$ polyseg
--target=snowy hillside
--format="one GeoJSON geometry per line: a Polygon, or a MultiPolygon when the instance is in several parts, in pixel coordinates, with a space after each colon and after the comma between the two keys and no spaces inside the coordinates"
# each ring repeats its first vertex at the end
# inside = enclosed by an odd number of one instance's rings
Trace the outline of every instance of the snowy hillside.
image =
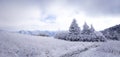
{"type": "Polygon", "coordinates": [[[103,43],[97,42],[99,43],[95,42],[93,43],[91,42],[70,42],[56,39],[52,38],[42,37],[38,36],[22,35],[16,33],[0,32],[0,57],[120,57],[120,42],[113,42],[103,43]]]}
{"type": "Polygon", "coordinates": [[[118,25],[116,25],[106,29],[102,31],[100,31],[104,34],[107,39],[114,40],[120,40],[120,24],[118,25]]]}

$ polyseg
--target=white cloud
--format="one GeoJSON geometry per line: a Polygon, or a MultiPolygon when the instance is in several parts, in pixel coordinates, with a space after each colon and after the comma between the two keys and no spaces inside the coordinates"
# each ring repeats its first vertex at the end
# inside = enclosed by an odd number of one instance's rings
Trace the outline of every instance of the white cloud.
{"type": "Polygon", "coordinates": [[[72,6],[68,4],[66,4],[66,2],[62,0],[55,0],[55,2],[52,2],[52,3],[48,5],[47,3],[44,8],[44,6],[40,7],[42,6],[39,4],[31,5],[33,4],[27,5],[19,5],[15,4],[13,5],[9,4],[11,5],[6,5],[6,4],[1,6],[0,13],[1,11],[0,16],[0,28],[3,29],[20,30],[20,29],[31,30],[68,30],[70,25],[72,21],[72,19],[76,18],[77,20],[77,22],[82,29],[82,27],[85,21],[90,25],[90,24],[94,24],[92,25],[94,26],[96,30],[102,30],[109,27],[114,25],[119,24],[119,19],[120,17],[118,16],[101,15],[93,15],[91,12],[91,16],[89,12],[89,15],[86,10],[81,9],[77,6],[72,6]],[[52,18],[55,18],[53,19],[44,19],[50,16],[52,16],[52,18]]]}

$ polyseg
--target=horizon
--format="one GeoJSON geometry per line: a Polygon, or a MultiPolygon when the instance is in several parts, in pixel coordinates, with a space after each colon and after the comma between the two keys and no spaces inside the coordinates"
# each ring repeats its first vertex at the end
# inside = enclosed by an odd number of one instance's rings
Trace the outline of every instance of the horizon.
{"type": "Polygon", "coordinates": [[[18,30],[37,30],[46,31],[44,30],[51,31],[55,31],[68,30],[72,21],[74,18],[76,19],[78,24],[81,29],[85,21],[89,26],[92,24],[96,31],[100,31],[113,26],[120,24],[120,1],[118,0],[85,0],[51,0],[19,0],[13,1],[5,0],[1,0],[0,3],[0,22],[0,29],[3,30],[15,31],[18,30]]]}

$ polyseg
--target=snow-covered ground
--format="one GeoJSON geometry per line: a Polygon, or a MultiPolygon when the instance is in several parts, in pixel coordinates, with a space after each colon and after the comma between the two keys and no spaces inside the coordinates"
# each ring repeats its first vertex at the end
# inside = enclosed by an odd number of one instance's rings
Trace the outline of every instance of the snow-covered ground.
{"type": "Polygon", "coordinates": [[[116,41],[111,42],[99,43],[101,42],[96,43],[98,42],[91,43],[93,42],[70,42],[56,39],[52,38],[44,37],[37,36],[23,35],[15,33],[4,32],[0,32],[0,57],[120,57],[120,42],[114,42],[116,41]]]}

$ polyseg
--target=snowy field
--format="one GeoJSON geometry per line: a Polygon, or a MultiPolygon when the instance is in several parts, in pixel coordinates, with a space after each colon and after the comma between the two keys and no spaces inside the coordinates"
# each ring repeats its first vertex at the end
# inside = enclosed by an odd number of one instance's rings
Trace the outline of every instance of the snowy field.
{"type": "Polygon", "coordinates": [[[0,32],[0,57],[120,57],[120,42],[116,41],[112,41],[104,42],[105,43],[101,42],[93,42],[95,43],[89,42],[72,42],[61,40],[56,39],[52,38],[45,37],[35,36],[31,36],[14,33],[2,32],[0,32]]]}

